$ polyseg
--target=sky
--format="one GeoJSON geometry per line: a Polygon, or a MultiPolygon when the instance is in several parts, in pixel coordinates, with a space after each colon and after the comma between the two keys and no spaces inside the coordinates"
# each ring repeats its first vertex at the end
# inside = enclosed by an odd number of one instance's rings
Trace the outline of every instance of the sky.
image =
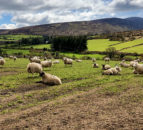
{"type": "Polygon", "coordinates": [[[97,19],[113,17],[125,18],[130,17],[142,17],[143,13],[143,0],[0,0],[0,29],[13,29],[26,26],[37,25],[42,24],[57,23],[62,22],[81,21],[95,20],[97,19]]]}

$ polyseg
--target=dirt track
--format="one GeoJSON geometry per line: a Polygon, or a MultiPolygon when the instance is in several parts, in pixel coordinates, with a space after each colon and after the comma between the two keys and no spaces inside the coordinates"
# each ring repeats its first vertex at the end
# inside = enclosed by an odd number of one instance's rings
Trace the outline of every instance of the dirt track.
{"type": "Polygon", "coordinates": [[[97,89],[81,94],[71,96],[55,102],[48,103],[42,104],[24,111],[15,113],[10,115],[1,115],[0,118],[0,128],[5,130],[12,129],[24,129],[37,130],[41,129],[56,130],[70,130],[68,129],[75,130],[86,129],[86,130],[109,129],[109,130],[118,129],[126,129],[130,130],[135,129],[143,129],[143,104],[142,102],[138,103],[128,101],[129,102],[121,102],[121,99],[127,97],[134,95],[134,90],[130,89],[120,95],[110,95],[96,94],[97,89]]]}

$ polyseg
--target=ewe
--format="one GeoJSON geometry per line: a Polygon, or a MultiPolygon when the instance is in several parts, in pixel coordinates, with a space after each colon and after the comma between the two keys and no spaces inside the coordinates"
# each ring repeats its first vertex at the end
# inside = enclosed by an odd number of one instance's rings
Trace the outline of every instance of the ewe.
{"type": "Polygon", "coordinates": [[[56,76],[43,72],[41,72],[40,75],[42,78],[43,83],[51,85],[61,85],[62,83],[60,78],[56,76]]]}
{"type": "Polygon", "coordinates": [[[27,72],[29,73],[33,73],[31,74],[36,73],[41,73],[42,71],[42,66],[40,64],[36,63],[29,63],[27,66],[27,72]]]}
{"type": "Polygon", "coordinates": [[[107,70],[111,68],[111,66],[109,65],[104,65],[103,63],[102,68],[102,70],[107,70]]]}
{"type": "Polygon", "coordinates": [[[107,57],[105,58],[104,59],[105,63],[108,62],[109,64],[110,59],[111,58],[107,57]]]}
{"type": "Polygon", "coordinates": [[[102,74],[105,75],[115,75],[119,74],[120,71],[121,73],[121,68],[117,66],[113,68],[111,68],[109,69],[104,71],[102,74]]]}

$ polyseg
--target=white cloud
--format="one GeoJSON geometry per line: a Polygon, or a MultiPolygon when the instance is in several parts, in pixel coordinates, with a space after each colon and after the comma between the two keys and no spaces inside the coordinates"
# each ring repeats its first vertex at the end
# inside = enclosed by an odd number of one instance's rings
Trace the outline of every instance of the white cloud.
{"type": "Polygon", "coordinates": [[[45,24],[52,23],[62,22],[75,21],[92,20],[106,16],[116,16],[117,13],[120,12],[133,10],[142,9],[143,5],[143,0],[111,0],[113,1],[107,0],[109,1],[103,0],[53,0],[32,0],[34,1],[28,0],[0,0],[0,14],[3,13],[11,14],[12,16],[12,20],[11,18],[12,23],[16,23],[14,24],[4,24],[0,26],[0,28],[13,28],[31,25],[45,24]]]}
{"type": "Polygon", "coordinates": [[[15,29],[17,26],[14,24],[2,24],[1,26],[0,24],[0,29],[15,29]]]}

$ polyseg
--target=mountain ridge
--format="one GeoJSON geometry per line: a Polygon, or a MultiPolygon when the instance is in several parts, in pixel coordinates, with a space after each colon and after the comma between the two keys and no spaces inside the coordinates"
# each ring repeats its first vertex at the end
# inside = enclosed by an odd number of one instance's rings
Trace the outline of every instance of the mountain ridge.
{"type": "Polygon", "coordinates": [[[0,34],[21,34],[46,35],[92,35],[106,33],[110,33],[127,31],[134,30],[142,30],[143,28],[143,18],[139,17],[130,17],[128,18],[107,18],[94,20],[88,21],[79,21],[69,22],[57,23],[38,25],[30,26],[14,29],[10,30],[6,30],[0,29],[0,34]]]}

